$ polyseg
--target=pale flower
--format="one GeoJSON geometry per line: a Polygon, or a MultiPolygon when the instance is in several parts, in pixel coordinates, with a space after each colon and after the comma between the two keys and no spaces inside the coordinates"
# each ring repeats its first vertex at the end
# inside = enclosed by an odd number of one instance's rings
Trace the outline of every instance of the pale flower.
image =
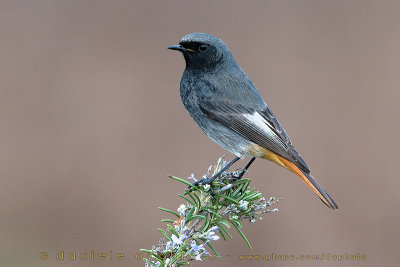
{"type": "Polygon", "coordinates": [[[184,217],[187,209],[186,205],[182,204],[181,204],[177,210],[179,214],[183,217],[184,217]]]}

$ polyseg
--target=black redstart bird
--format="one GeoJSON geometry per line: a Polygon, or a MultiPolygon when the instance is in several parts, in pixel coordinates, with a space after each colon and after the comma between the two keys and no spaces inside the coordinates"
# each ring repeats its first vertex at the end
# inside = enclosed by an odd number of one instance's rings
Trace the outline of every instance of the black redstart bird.
{"type": "Polygon", "coordinates": [[[183,103],[190,114],[207,136],[225,149],[237,156],[218,173],[208,179],[199,180],[196,184],[209,184],[240,158],[246,156],[252,157],[240,174],[238,178],[242,176],[256,158],[262,158],[270,160],[294,173],[330,208],[337,209],[338,205],[311,175],[308,166],[295,149],[285,131],[264,101],[247,75],[236,62],[223,41],[211,35],[203,33],[192,33],[183,37],[179,44],[167,48],[182,52],[186,62],[186,66],[180,84],[180,95],[183,103]]]}

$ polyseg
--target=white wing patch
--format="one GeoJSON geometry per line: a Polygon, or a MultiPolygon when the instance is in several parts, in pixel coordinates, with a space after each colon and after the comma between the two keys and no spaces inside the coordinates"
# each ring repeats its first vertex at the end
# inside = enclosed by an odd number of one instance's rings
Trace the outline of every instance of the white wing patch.
{"type": "Polygon", "coordinates": [[[281,144],[284,146],[285,146],[284,142],[281,139],[272,129],[273,129],[273,126],[264,118],[256,111],[252,114],[243,114],[243,116],[247,119],[255,126],[261,130],[263,130],[261,131],[272,138],[270,139],[276,140],[281,144]]]}

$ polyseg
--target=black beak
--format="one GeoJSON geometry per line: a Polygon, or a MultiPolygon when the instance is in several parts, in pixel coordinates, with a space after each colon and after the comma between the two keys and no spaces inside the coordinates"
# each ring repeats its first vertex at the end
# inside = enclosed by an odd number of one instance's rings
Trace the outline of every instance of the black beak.
{"type": "Polygon", "coordinates": [[[183,46],[179,45],[172,45],[174,46],[169,46],[168,49],[175,50],[177,50],[183,52],[187,51],[183,46]]]}

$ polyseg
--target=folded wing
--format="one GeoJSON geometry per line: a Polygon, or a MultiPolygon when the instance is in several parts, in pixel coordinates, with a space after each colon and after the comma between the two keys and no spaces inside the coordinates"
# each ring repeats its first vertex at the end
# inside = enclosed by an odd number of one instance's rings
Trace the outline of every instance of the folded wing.
{"type": "Polygon", "coordinates": [[[252,142],[269,150],[292,162],[303,171],[309,173],[310,171],[307,165],[293,146],[288,136],[281,125],[267,106],[257,109],[249,107],[244,104],[234,104],[227,100],[203,100],[199,102],[200,109],[212,119],[213,119],[228,127],[252,142]]]}

